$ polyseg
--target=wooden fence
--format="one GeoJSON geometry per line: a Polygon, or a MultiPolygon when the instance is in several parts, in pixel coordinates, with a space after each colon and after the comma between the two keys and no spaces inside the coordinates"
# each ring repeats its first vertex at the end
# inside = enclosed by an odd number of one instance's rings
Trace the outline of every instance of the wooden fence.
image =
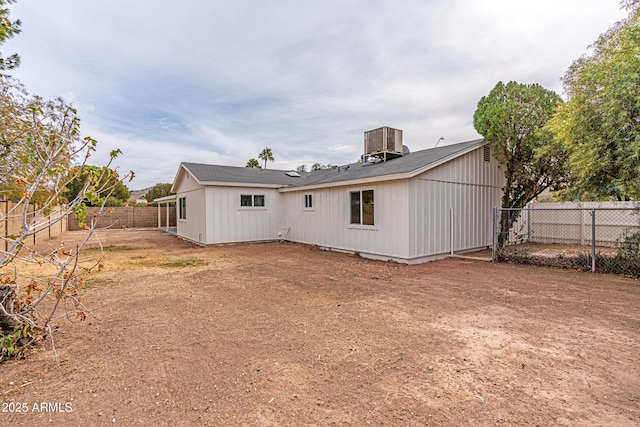
{"type": "MultiPolygon", "coordinates": [[[[104,208],[103,215],[99,218],[98,227],[102,228],[107,227],[119,229],[126,228],[158,228],[158,216],[160,215],[161,225],[166,225],[166,208],[148,207],[108,207],[104,208]]],[[[169,207],[169,227],[176,227],[176,207],[169,207]]],[[[68,230],[80,230],[78,222],[72,215],[68,219],[68,230]]],[[[88,208],[88,217],[90,218],[95,214],[99,212],[100,208],[92,208],[88,208]]]]}
{"type": "MultiPolygon", "coordinates": [[[[13,236],[18,236],[22,232],[23,226],[23,212],[10,212],[17,206],[17,202],[7,201],[0,201],[0,235],[2,242],[0,248],[6,251],[10,245],[9,239],[13,236]]],[[[63,216],[59,221],[51,224],[47,227],[29,237],[28,243],[33,243],[57,236],[67,230],[68,224],[67,217],[63,216]]],[[[53,209],[48,216],[39,218],[38,223],[44,224],[60,216],[62,212],[66,211],[66,206],[62,205],[53,209]]],[[[33,213],[37,208],[33,205],[28,205],[27,220],[33,217],[33,213]]]]}

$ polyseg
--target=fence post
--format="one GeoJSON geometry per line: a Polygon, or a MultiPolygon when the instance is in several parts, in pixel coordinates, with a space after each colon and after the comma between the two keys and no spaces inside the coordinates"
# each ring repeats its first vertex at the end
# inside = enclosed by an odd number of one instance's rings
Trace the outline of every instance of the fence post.
{"type": "Polygon", "coordinates": [[[592,272],[595,273],[596,271],[596,212],[595,208],[592,208],[591,216],[592,216],[591,232],[592,248],[592,272]]]}
{"type": "Polygon", "coordinates": [[[531,240],[531,205],[530,203],[527,207],[527,242],[530,242],[531,240]]]}
{"type": "Polygon", "coordinates": [[[498,208],[494,206],[493,211],[493,227],[492,244],[493,248],[492,253],[492,261],[495,261],[496,257],[497,243],[497,218],[498,208]]]}

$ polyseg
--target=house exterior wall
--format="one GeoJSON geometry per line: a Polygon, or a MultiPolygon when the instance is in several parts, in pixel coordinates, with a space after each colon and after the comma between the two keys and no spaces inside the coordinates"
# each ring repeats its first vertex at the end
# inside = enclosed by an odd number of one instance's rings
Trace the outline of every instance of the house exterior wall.
{"type": "Polygon", "coordinates": [[[490,246],[492,242],[492,209],[499,206],[504,182],[503,172],[493,157],[488,162],[483,159],[483,148],[481,147],[460,157],[410,179],[409,188],[409,222],[411,231],[409,235],[409,256],[417,262],[422,258],[426,259],[441,257],[454,251],[459,252],[490,246]]]}
{"type": "Polygon", "coordinates": [[[206,244],[216,244],[236,242],[259,241],[278,239],[278,216],[280,197],[277,189],[268,188],[242,187],[208,186],[206,190],[206,207],[203,207],[203,213],[206,209],[206,244]],[[265,207],[242,207],[240,203],[241,195],[264,195],[265,207]]]}
{"type": "Polygon", "coordinates": [[[281,193],[281,216],[280,225],[283,235],[287,240],[316,245],[327,248],[355,252],[365,256],[402,261],[408,256],[408,237],[409,231],[407,205],[408,207],[408,179],[353,186],[343,186],[320,189],[285,192],[281,193]],[[350,191],[374,190],[374,226],[354,225],[350,224],[350,191]],[[305,194],[312,194],[313,207],[309,209],[305,208],[305,194]]]}
{"type": "MultiPolygon", "coordinates": [[[[180,219],[178,212],[176,223],[178,235],[195,242],[206,243],[205,226],[206,211],[205,208],[205,187],[197,183],[193,177],[186,173],[181,173],[175,185],[176,193],[176,200],[179,202],[182,197],[186,198],[186,219],[180,219]]],[[[179,207],[177,209],[179,213],[179,207]]]]}
{"type": "Polygon", "coordinates": [[[368,257],[414,263],[441,258],[452,252],[461,252],[490,246],[492,242],[492,209],[499,206],[504,182],[503,171],[492,156],[485,160],[483,146],[414,177],[352,185],[347,184],[315,189],[282,189],[251,186],[217,185],[200,186],[186,171],[179,175],[175,185],[177,197],[187,197],[187,220],[178,220],[178,235],[202,243],[213,244],[284,239],[301,243],[312,244],[331,249],[355,252],[368,257]],[[374,190],[374,225],[351,225],[351,192],[374,190]],[[241,195],[263,195],[265,206],[241,206],[241,195]],[[305,195],[312,195],[312,207],[305,207],[305,195]]]}

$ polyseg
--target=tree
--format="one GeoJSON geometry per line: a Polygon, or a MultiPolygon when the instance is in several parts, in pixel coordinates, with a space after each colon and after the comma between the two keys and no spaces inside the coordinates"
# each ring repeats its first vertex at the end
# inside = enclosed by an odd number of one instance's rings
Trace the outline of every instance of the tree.
{"type": "Polygon", "coordinates": [[[172,184],[168,183],[158,183],[147,191],[143,197],[148,201],[146,202],[152,203],[156,199],[174,194],[171,191],[172,184]]]}
{"type": "Polygon", "coordinates": [[[562,196],[566,199],[623,200],[640,199],[640,0],[625,2],[630,11],[629,16],[601,35],[591,47],[591,54],[583,56],[572,63],[562,79],[568,101],[560,107],[550,122],[549,127],[564,146],[568,154],[568,167],[571,173],[572,185],[562,196]]]}
{"type": "Polygon", "coordinates": [[[266,169],[267,165],[267,161],[272,161],[273,163],[274,159],[273,154],[270,148],[266,147],[262,151],[259,155],[259,159],[263,160],[265,169],[266,169]]]}
{"type": "MultiPolygon", "coordinates": [[[[563,102],[555,92],[548,90],[537,84],[520,84],[512,81],[505,85],[500,81],[487,96],[481,98],[474,114],[474,125],[476,129],[492,147],[496,159],[504,168],[505,184],[501,207],[512,208],[521,208],[548,188],[559,188],[566,180],[562,147],[545,127],[556,106],[563,102]]],[[[503,210],[500,225],[500,239],[498,243],[501,248],[510,228],[517,217],[503,210]]]]}
{"type": "Polygon", "coordinates": [[[296,169],[297,172],[301,173],[306,172],[306,165],[303,164],[303,165],[298,166],[296,169]]]}
{"type": "MultiPolygon", "coordinates": [[[[9,18],[10,14],[6,5],[13,3],[15,3],[15,0],[0,0],[0,46],[7,40],[20,33],[20,27],[21,23],[20,20],[11,21],[9,18]]],[[[13,54],[5,58],[0,53],[0,71],[10,70],[19,66],[20,60],[18,54],[13,54]]]]}
{"type": "MultiPolygon", "coordinates": [[[[117,174],[115,170],[110,170],[102,175],[102,181],[96,183],[96,188],[102,190],[98,195],[103,196],[108,193],[107,202],[107,206],[124,206],[129,198],[130,192],[126,185],[121,180],[117,179],[117,174]]],[[[64,195],[67,200],[73,200],[82,192],[89,175],[93,173],[97,169],[99,174],[101,171],[101,167],[85,165],[82,167],[76,166],[74,173],[76,177],[67,184],[67,188],[64,195]]],[[[87,206],[93,206],[92,201],[87,201],[87,206]]],[[[98,203],[102,203],[100,200],[98,203]]]]}
{"type": "MultiPolygon", "coordinates": [[[[8,77],[0,77],[0,106],[3,119],[0,123],[0,138],[3,152],[0,158],[0,192],[13,200],[6,212],[0,213],[0,229],[10,229],[15,222],[21,224],[12,235],[0,236],[0,332],[0,361],[17,354],[47,334],[52,337],[51,322],[62,317],[84,320],[90,311],[83,304],[80,289],[85,276],[102,267],[102,256],[80,257],[80,252],[95,230],[107,199],[120,181],[117,171],[109,167],[87,167],[86,161],[98,144],[93,138],[80,136],[80,120],[75,109],[59,98],[49,101],[28,94],[20,84],[8,77]],[[74,248],[58,248],[42,253],[31,246],[34,241],[33,236],[72,215],[76,215],[85,230],[89,230],[83,243],[74,248]],[[67,186],[82,174],[86,177],[76,196],[65,205],[60,205],[67,186]],[[87,212],[86,202],[103,208],[89,219],[87,212]],[[29,264],[37,266],[36,270],[24,266],[29,264]],[[59,310],[64,310],[64,314],[56,316],[59,310]]],[[[111,152],[111,161],[121,153],[119,149],[111,152]]]]}
{"type": "Polygon", "coordinates": [[[316,171],[324,169],[329,169],[333,166],[330,164],[325,165],[318,163],[314,163],[311,168],[311,171],[316,171]]]}
{"type": "Polygon", "coordinates": [[[247,161],[246,167],[253,168],[262,168],[257,159],[253,158],[252,158],[247,161]]]}

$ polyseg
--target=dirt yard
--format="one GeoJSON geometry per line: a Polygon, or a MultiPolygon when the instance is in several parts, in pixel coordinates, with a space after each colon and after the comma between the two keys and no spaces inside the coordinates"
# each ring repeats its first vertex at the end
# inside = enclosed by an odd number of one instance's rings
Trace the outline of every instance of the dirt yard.
{"type": "MultiPolygon", "coordinates": [[[[615,276],[457,259],[412,266],[371,261],[291,243],[266,243],[201,248],[156,231],[107,231],[100,235],[106,250],[106,269],[87,280],[86,302],[96,316],[78,324],[60,320],[55,337],[59,368],[49,342],[26,359],[0,364],[0,390],[3,400],[0,426],[313,426],[317,425],[456,426],[524,425],[529,426],[636,426],[640,424],[640,281],[615,276]]],[[[82,232],[70,232],[44,244],[72,246],[82,232]]]]}

